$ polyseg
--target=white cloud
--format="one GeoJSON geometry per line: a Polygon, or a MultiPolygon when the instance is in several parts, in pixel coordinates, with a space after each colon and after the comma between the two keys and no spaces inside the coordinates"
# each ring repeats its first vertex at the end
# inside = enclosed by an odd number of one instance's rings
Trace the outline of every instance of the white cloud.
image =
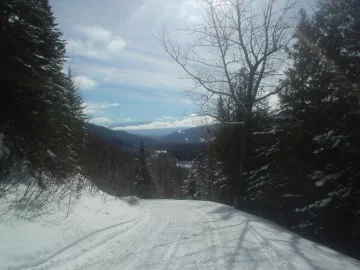
{"type": "Polygon", "coordinates": [[[89,58],[97,59],[101,60],[102,59],[106,59],[108,56],[106,52],[106,51],[100,49],[91,44],[79,39],[76,39],[70,38],[67,40],[67,44],[66,48],[69,53],[76,56],[81,56],[89,58]]]}
{"type": "Polygon", "coordinates": [[[208,116],[201,116],[193,115],[195,116],[190,116],[180,120],[168,121],[155,121],[151,123],[140,125],[134,126],[116,127],[112,129],[116,130],[135,130],[156,129],[173,128],[177,128],[194,127],[214,123],[214,119],[208,116]]]}
{"type": "Polygon", "coordinates": [[[111,31],[98,26],[94,26],[92,27],[76,27],[79,34],[76,38],[68,38],[67,43],[66,51],[72,55],[79,56],[101,60],[110,59],[112,56],[120,54],[126,47],[126,40],[118,35],[114,35],[111,31]]]}
{"type": "Polygon", "coordinates": [[[198,1],[192,0],[188,0],[186,4],[191,8],[193,9],[197,9],[201,8],[201,6],[198,1]]]}
{"type": "Polygon", "coordinates": [[[66,48],[68,52],[71,52],[75,54],[80,54],[84,49],[85,51],[86,47],[84,43],[80,40],[79,39],[69,38],[67,41],[66,48]]]}
{"type": "Polygon", "coordinates": [[[99,118],[94,118],[90,120],[89,121],[89,122],[97,125],[106,126],[110,125],[114,122],[113,121],[105,117],[97,117],[99,118]]]}
{"type": "Polygon", "coordinates": [[[82,32],[90,41],[97,42],[107,42],[111,41],[112,37],[112,35],[111,31],[110,31],[98,26],[93,26],[91,27],[77,27],[78,31],[82,32]]]}
{"type": "Polygon", "coordinates": [[[130,118],[126,118],[125,121],[127,122],[129,122],[133,119],[130,118]]]}
{"type": "Polygon", "coordinates": [[[111,41],[107,46],[106,48],[109,53],[112,54],[117,54],[123,51],[126,45],[126,41],[123,38],[119,37],[114,38],[116,39],[111,40],[111,41]]]}
{"type": "Polygon", "coordinates": [[[174,119],[174,117],[164,116],[159,118],[158,117],[157,121],[167,121],[173,119],[174,119]]]}
{"type": "Polygon", "coordinates": [[[107,83],[146,87],[146,88],[163,89],[167,91],[182,91],[191,88],[193,82],[189,80],[179,79],[183,73],[179,67],[170,65],[162,70],[157,70],[155,67],[151,70],[138,69],[135,67],[123,67],[107,65],[108,64],[102,62],[100,63],[95,63],[73,64],[72,67],[75,70],[81,70],[83,74],[94,79],[100,83],[103,82],[107,83]]]}
{"type": "Polygon", "coordinates": [[[202,18],[196,15],[190,15],[189,17],[188,15],[187,21],[190,23],[199,23],[202,19],[202,18]]]}
{"type": "Polygon", "coordinates": [[[103,113],[105,109],[113,107],[117,107],[121,105],[118,103],[106,103],[88,102],[84,102],[83,105],[85,106],[84,113],[88,114],[89,115],[94,115],[103,113]]]}
{"type": "Polygon", "coordinates": [[[89,78],[85,76],[78,76],[74,78],[75,83],[78,85],[81,90],[88,90],[92,89],[96,87],[98,83],[96,81],[89,78]]]}

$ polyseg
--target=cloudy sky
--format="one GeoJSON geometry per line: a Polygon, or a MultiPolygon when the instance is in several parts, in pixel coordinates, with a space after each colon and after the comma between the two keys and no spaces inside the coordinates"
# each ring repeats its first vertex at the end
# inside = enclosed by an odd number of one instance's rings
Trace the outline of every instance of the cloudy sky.
{"type": "MultiPolygon", "coordinates": [[[[67,54],[69,58],[67,65],[72,67],[87,106],[86,111],[93,123],[106,126],[111,126],[115,124],[152,121],[152,125],[140,128],[165,128],[182,126],[193,126],[202,121],[195,115],[197,108],[183,92],[191,87],[191,82],[182,78],[184,74],[180,67],[175,64],[165,52],[155,37],[159,30],[164,26],[173,34],[176,28],[193,25],[201,20],[201,9],[196,0],[50,0],[55,15],[60,28],[67,42],[67,54]]],[[[181,36],[176,31],[176,39],[183,43],[187,39],[185,35],[181,36]]],[[[307,2],[313,0],[301,0],[302,6],[307,2]]]]}
{"type": "MultiPolygon", "coordinates": [[[[195,0],[71,0],[52,0],[51,4],[59,26],[67,42],[67,54],[70,59],[68,63],[74,71],[87,107],[86,112],[91,116],[92,122],[102,125],[141,121],[170,122],[176,120],[189,120],[183,116],[192,114],[197,110],[188,97],[184,95],[184,90],[190,87],[191,82],[181,79],[183,73],[164,51],[154,36],[164,24],[172,28],[183,26],[198,20],[199,8],[195,0]]],[[[194,121],[184,121],[188,123],[194,121]]]]}

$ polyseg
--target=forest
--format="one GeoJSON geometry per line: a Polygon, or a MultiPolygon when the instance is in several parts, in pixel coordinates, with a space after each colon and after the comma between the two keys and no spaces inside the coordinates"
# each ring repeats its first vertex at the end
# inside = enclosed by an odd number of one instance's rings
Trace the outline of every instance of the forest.
{"type": "Polygon", "coordinates": [[[25,182],[31,187],[41,187],[40,191],[28,191],[24,196],[27,205],[42,205],[47,203],[49,192],[44,198],[42,190],[46,190],[53,194],[64,190],[99,189],[115,196],[137,196],[142,199],[165,199],[198,200],[217,202],[267,219],[302,236],[321,243],[360,260],[360,5],[358,0],[337,1],[333,0],[318,0],[315,10],[300,9],[297,1],[288,1],[279,9],[273,8],[272,1],[268,1],[263,13],[254,13],[247,4],[253,1],[228,1],[225,5],[213,0],[201,0],[204,24],[177,30],[193,37],[193,42],[183,47],[175,41],[165,28],[159,30],[156,38],[171,60],[178,65],[195,86],[190,92],[202,114],[215,119],[216,128],[208,129],[210,139],[202,142],[172,143],[140,137],[131,137],[131,144],[124,144],[124,139],[109,136],[88,124],[84,101],[71,68],[63,70],[67,59],[66,44],[48,0],[3,0],[0,6],[0,200],[13,193],[17,186],[25,182]],[[198,50],[203,47],[212,48],[205,56],[199,55],[198,50]],[[182,166],[180,161],[191,161],[191,166],[182,166]]]}

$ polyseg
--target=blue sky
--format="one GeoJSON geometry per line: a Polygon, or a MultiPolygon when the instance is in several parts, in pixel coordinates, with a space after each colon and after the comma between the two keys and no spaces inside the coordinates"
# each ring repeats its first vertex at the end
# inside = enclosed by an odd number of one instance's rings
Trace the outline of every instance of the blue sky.
{"type": "MultiPolygon", "coordinates": [[[[67,42],[67,54],[69,58],[68,64],[73,70],[87,106],[86,112],[90,115],[92,122],[102,125],[139,121],[163,121],[184,120],[197,110],[188,97],[184,95],[184,91],[192,85],[189,81],[181,79],[183,72],[168,56],[154,36],[164,24],[173,28],[181,27],[198,19],[199,7],[194,0],[79,0],[52,0],[51,4],[59,26],[67,42]]],[[[191,125],[188,120],[185,125],[191,125]]]]}
{"type": "MultiPolygon", "coordinates": [[[[112,127],[116,124],[149,121],[153,123],[144,126],[131,128],[149,129],[154,128],[171,128],[196,126],[199,122],[206,123],[213,121],[208,118],[204,119],[195,115],[198,109],[184,92],[192,87],[191,81],[182,79],[184,72],[164,51],[155,36],[164,25],[180,44],[185,44],[189,37],[174,29],[189,26],[202,21],[201,16],[202,9],[196,0],[50,0],[59,26],[67,42],[67,53],[69,60],[65,68],[71,66],[75,74],[77,82],[83,95],[87,113],[90,117],[90,121],[96,124],[112,127]]],[[[300,0],[300,7],[308,7],[312,0],[300,0]]],[[[280,0],[276,3],[284,3],[280,0]]]]}

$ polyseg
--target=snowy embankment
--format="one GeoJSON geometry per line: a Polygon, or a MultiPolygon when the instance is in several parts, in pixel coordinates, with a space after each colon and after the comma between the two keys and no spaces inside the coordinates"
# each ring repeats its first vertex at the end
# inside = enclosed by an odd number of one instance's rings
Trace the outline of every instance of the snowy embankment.
{"type": "MultiPolygon", "coordinates": [[[[108,230],[117,226],[128,224],[135,221],[139,216],[139,208],[135,206],[130,207],[129,204],[119,199],[100,192],[94,194],[89,191],[83,191],[78,199],[72,199],[72,204],[70,208],[68,207],[69,199],[69,195],[61,199],[55,195],[50,204],[44,209],[32,212],[27,209],[26,216],[18,201],[15,207],[13,202],[21,199],[26,188],[24,185],[20,185],[15,193],[8,197],[6,202],[2,201],[0,208],[2,214],[0,218],[0,269],[26,269],[40,264],[47,261],[82,241],[89,241],[93,238],[101,237],[101,232],[108,230]],[[48,214],[46,210],[51,210],[48,214]]],[[[114,236],[122,232],[114,230],[114,236]]]]}
{"type": "Polygon", "coordinates": [[[121,269],[340,269],[360,269],[360,262],[350,258],[323,246],[306,240],[267,221],[246,213],[235,210],[230,207],[214,203],[197,201],[149,200],[140,201],[138,205],[132,207],[118,199],[102,194],[92,195],[88,193],[82,195],[67,218],[63,219],[64,212],[58,211],[35,220],[9,219],[0,225],[0,268],[24,269],[100,269],[104,270],[121,269]]]}

